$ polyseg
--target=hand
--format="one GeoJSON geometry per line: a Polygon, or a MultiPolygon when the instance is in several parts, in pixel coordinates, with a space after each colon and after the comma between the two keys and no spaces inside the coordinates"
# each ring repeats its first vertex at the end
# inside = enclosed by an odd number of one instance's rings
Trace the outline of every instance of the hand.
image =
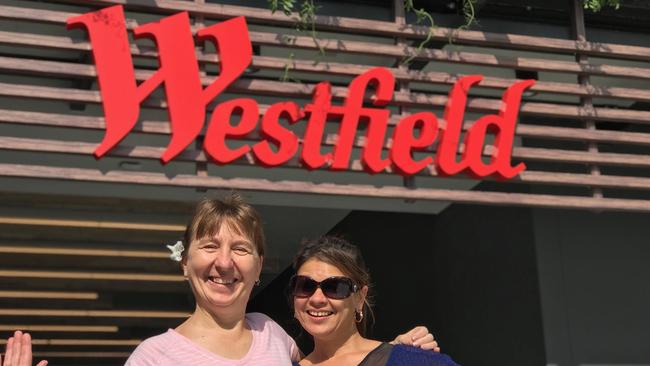
{"type": "MultiPolygon", "coordinates": [[[[5,366],[32,366],[32,353],[31,336],[27,333],[24,334],[20,331],[16,331],[13,337],[10,337],[7,342],[4,362],[3,363],[0,357],[0,365],[5,366]]],[[[36,366],[46,366],[48,362],[44,360],[39,362],[36,366]]]]}
{"type": "Polygon", "coordinates": [[[393,344],[399,344],[408,345],[421,348],[427,350],[432,350],[439,353],[440,349],[434,337],[428,330],[425,326],[418,326],[404,334],[401,334],[396,337],[394,341],[390,342],[393,344]]]}

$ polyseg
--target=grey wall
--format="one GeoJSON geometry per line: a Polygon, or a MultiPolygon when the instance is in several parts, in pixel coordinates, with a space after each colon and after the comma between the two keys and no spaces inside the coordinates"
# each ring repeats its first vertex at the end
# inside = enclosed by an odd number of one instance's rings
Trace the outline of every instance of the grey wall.
{"type": "Polygon", "coordinates": [[[506,366],[545,365],[544,347],[531,211],[526,209],[453,205],[438,216],[354,211],[332,231],[344,235],[361,246],[375,283],[377,322],[374,335],[380,339],[390,339],[397,333],[417,324],[425,324],[434,332],[445,352],[464,365],[506,366]]]}
{"type": "MultiPolygon", "coordinates": [[[[332,230],[361,246],[375,283],[377,323],[374,328],[374,338],[387,340],[417,324],[427,325],[434,333],[445,351],[462,365],[547,365],[570,366],[603,365],[650,365],[650,215],[500,207],[453,205],[438,216],[428,215],[359,211],[352,212],[332,230]]],[[[278,285],[268,287],[268,296],[260,296],[256,310],[272,314],[295,336],[300,335],[299,327],[292,321],[285,298],[276,296],[286,287],[287,272],[278,285]]],[[[305,351],[311,350],[308,338],[303,333],[299,340],[305,351]]]]}
{"type": "Polygon", "coordinates": [[[539,210],[534,210],[534,227],[536,240],[547,357],[548,363],[561,366],[588,365],[650,365],[650,215],[539,210]]]}
{"type": "Polygon", "coordinates": [[[545,365],[544,345],[531,213],[531,209],[454,205],[439,215],[435,227],[435,256],[432,263],[434,269],[437,299],[436,310],[440,322],[437,328],[445,337],[443,346],[465,365],[545,365]]]}

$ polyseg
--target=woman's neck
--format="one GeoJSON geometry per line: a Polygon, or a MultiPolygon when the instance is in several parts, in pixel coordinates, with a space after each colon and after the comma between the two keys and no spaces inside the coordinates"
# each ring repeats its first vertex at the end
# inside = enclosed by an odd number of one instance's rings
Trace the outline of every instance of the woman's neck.
{"type": "Polygon", "coordinates": [[[321,362],[339,355],[358,351],[363,349],[368,340],[361,336],[355,327],[355,329],[347,335],[330,339],[322,339],[314,338],[315,343],[314,350],[311,355],[315,362],[321,362]]]}
{"type": "Polygon", "coordinates": [[[245,320],[245,311],[237,311],[231,308],[220,309],[221,311],[217,312],[211,311],[197,304],[194,313],[184,323],[179,326],[176,330],[182,333],[192,333],[199,332],[203,334],[207,334],[224,335],[225,333],[234,334],[240,334],[248,329],[245,320]]]}

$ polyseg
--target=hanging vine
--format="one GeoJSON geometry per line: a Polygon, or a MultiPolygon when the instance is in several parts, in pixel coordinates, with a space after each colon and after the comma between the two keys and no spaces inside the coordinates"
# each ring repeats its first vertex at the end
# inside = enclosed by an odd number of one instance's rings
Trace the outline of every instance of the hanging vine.
{"type": "MultiPolygon", "coordinates": [[[[414,53],[410,56],[402,60],[401,63],[407,65],[421,53],[422,51],[433,39],[436,26],[432,14],[428,12],[423,8],[417,9],[414,5],[413,0],[404,0],[404,9],[406,13],[412,13],[416,15],[416,24],[428,23],[428,32],[426,37],[418,45],[414,53]]],[[[465,23],[458,27],[457,30],[467,30],[473,25],[477,23],[475,7],[477,0],[462,0],[462,10],[465,23]]],[[[450,32],[449,37],[449,44],[453,43],[454,32],[450,32]]]]}
{"type": "Polygon", "coordinates": [[[584,8],[590,10],[594,12],[598,12],[604,8],[607,7],[612,7],[616,9],[619,9],[620,5],[620,0],[584,0],[584,8]]]}
{"type": "Polygon", "coordinates": [[[315,23],[316,13],[320,6],[315,5],[314,0],[301,0],[300,2],[297,0],[267,0],[272,14],[280,10],[286,15],[291,16],[299,4],[297,11],[299,17],[296,23],[296,29],[300,32],[305,31],[309,31],[310,35],[314,41],[319,50],[319,55],[325,55],[325,50],[319,41],[315,23]]]}
{"type": "MultiPolygon", "coordinates": [[[[272,13],[278,11],[282,11],[285,15],[291,16],[299,3],[300,5],[297,11],[299,17],[296,28],[299,31],[309,31],[311,36],[318,48],[320,55],[324,55],[325,51],[318,38],[315,21],[316,15],[316,11],[321,7],[315,5],[314,0],[267,0],[272,13]]],[[[433,15],[423,8],[417,9],[414,4],[414,0],[403,0],[403,6],[406,13],[413,13],[416,17],[416,24],[426,24],[428,31],[426,36],[417,46],[415,50],[410,56],[403,59],[401,63],[407,65],[420,54],[429,43],[433,40],[436,26],[433,15]]],[[[476,18],[476,5],[478,0],[462,0],[462,12],[464,19],[464,23],[456,29],[459,30],[468,30],[473,25],[477,23],[476,18]]],[[[583,0],[585,9],[597,12],[606,7],[613,7],[617,10],[620,6],[620,0],[583,0]]],[[[289,73],[291,65],[286,63],[282,80],[290,80],[289,73]]],[[[450,32],[449,39],[449,44],[453,43],[454,32],[450,32]]],[[[293,53],[290,60],[293,61],[293,53]]]]}
{"type": "Polygon", "coordinates": [[[428,21],[428,31],[427,35],[424,40],[420,42],[415,51],[412,55],[406,58],[401,61],[402,64],[407,65],[415,58],[419,55],[426,45],[433,39],[434,32],[436,26],[432,15],[422,8],[420,9],[415,8],[412,0],[404,0],[403,6],[406,13],[412,13],[416,15],[416,23],[421,24],[428,21]]]}

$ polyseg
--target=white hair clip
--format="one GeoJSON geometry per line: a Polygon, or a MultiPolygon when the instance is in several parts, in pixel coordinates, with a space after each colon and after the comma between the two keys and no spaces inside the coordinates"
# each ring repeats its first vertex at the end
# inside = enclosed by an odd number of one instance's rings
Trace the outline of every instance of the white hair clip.
{"type": "Polygon", "coordinates": [[[182,259],[182,254],[185,248],[184,247],[182,241],[178,241],[173,246],[171,245],[166,245],[167,248],[171,251],[170,258],[176,262],[180,262],[182,259]]]}

